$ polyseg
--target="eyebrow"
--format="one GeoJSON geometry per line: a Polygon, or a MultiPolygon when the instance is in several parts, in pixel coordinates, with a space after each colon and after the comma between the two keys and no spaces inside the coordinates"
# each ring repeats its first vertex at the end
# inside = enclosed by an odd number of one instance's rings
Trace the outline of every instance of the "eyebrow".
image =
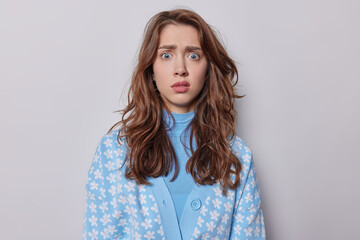
{"type": "MultiPolygon", "coordinates": [[[[185,50],[187,51],[202,50],[200,47],[194,46],[186,46],[185,50]]],[[[176,49],[177,46],[175,45],[164,45],[158,48],[159,49],[176,49]]]]}

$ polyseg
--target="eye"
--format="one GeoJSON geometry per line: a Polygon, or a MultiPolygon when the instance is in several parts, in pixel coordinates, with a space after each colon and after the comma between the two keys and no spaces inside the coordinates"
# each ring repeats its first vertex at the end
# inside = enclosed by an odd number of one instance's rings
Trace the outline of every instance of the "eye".
{"type": "Polygon", "coordinates": [[[200,58],[198,54],[194,53],[191,53],[190,56],[190,58],[194,60],[198,60],[200,58]]]}
{"type": "Polygon", "coordinates": [[[171,57],[171,55],[170,54],[166,52],[167,53],[162,53],[161,56],[163,59],[167,59],[171,57]]]}

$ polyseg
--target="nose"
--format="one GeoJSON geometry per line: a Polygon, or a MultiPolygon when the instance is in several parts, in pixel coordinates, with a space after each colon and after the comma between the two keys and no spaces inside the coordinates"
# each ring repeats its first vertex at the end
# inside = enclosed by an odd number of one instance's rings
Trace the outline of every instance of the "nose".
{"type": "Polygon", "coordinates": [[[179,58],[179,60],[178,58],[175,64],[175,70],[174,74],[177,76],[187,76],[188,74],[188,72],[186,67],[185,60],[183,58],[179,58]]]}

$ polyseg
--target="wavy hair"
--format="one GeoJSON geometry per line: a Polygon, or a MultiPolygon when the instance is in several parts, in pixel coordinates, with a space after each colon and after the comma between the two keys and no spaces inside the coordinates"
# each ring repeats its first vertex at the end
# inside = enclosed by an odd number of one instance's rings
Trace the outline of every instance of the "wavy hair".
{"type": "Polygon", "coordinates": [[[135,180],[139,184],[149,184],[147,177],[158,177],[169,174],[171,168],[175,166],[174,180],[178,173],[178,163],[175,152],[167,133],[162,114],[163,109],[170,112],[162,100],[160,95],[154,84],[152,77],[154,63],[162,29],[169,24],[183,24],[195,27],[199,33],[200,44],[208,63],[204,86],[196,99],[195,115],[189,126],[191,126],[190,140],[191,156],[186,165],[186,171],[191,174],[195,182],[201,185],[209,185],[219,182],[225,195],[227,188],[234,189],[240,185],[240,179],[241,163],[233,153],[231,149],[231,141],[234,137],[236,112],[234,108],[234,99],[243,97],[236,94],[234,88],[238,81],[238,72],[233,60],[229,56],[217,37],[213,29],[195,12],[185,9],[175,9],[175,10],[159,12],[150,19],[145,28],[143,41],[139,52],[137,65],[134,70],[128,95],[128,105],[122,110],[118,110],[123,113],[121,120],[111,127],[109,132],[119,125],[118,141],[125,140],[127,145],[126,168],[125,174],[126,178],[135,180]],[[193,150],[193,136],[195,139],[197,148],[193,150]],[[235,175],[235,180],[230,176],[235,175]]]}

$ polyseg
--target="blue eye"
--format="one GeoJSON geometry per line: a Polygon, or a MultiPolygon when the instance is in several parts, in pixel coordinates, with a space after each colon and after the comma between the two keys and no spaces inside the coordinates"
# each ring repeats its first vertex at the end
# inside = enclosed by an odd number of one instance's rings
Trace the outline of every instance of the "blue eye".
{"type": "Polygon", "coordinates": [[[165,53],[161,54],[161,57],[165,59],[167,59],[171,57],[172,56],[168,53],[165,53]]]}
{"type": "Polygon", "coordinates": [[[195,60],[199,59],[199,55],[194,53],[193,52],[190,56],[191,59],[195,60]]]}

